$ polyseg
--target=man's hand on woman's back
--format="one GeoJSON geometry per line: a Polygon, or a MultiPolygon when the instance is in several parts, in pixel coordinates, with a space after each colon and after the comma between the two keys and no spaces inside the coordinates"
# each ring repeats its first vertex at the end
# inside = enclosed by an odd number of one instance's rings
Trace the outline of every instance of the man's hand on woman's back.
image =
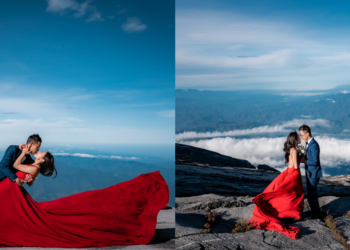
{"type": "Polygon", "coordinates": [[[27,182],[31,183],[30,185],[32,184],[34,180],[33,179],[31,175],[29,174],[27,174],[25,179],[23,180],[19,178],[16,179],[16,184],[17,182],[18,186],[21,186],[25,183],[29,183],[27,182]]]}

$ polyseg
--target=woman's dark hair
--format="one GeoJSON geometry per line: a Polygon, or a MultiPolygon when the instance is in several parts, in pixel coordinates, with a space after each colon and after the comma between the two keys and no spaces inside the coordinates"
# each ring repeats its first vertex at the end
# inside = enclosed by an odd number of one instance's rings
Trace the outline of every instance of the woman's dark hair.
{"type": "Polygon", "coordinates": [[[287,164],[289,161],[290,149],[292,148],[296,148],[298,144],[298,133],[296,132],[290,132],[288,136],[286,142],[284,144],[284,149],[283,149],[285,153],[285,163],[287,164]]]}
{"type": "Polygon", "coordinates": [[[43,175],[48,177],[53,175],[53,174],[55,170],[56,174],[54,178],[57,176],[57,170],[56,170],[53,156],[50,152],[46,152],[46,155],[42,158],[45,160],[44,162],[40,164],[40,173],[43,175]]]}

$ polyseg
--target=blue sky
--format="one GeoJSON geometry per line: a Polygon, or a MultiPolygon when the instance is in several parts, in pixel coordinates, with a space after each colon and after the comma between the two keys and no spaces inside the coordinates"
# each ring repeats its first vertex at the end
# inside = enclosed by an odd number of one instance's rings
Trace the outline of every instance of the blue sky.
{"type": "Polygon", "coordinates": [[[176,88],[183,89],[189,88],[203,90],[272,89],[316,90],[323,89],[329,89],[339,85],[349,84],[350,73],[349,69],[350,63],[350,2],[346,1],[279,1],[275,0],[263,1],[240,1],[176,0],[176,88]]]}
{"type": "Polygon", "coordinates": [[[31,133],[39,133],[46,143],[55,144],[95,143],[104,144],[166,144],[170,145],[174,144],[175,118],[174,92],[175,80],[175,22],[174,1],[155,0],[146,2],[131,0],[114,1],[102,0],[97,1],[82,0],[40,0],[28,1],[26,0],[0,1],[0,119],[1,139],[0,148],[4,148],[8,145],[24,142],[31,133]]]}

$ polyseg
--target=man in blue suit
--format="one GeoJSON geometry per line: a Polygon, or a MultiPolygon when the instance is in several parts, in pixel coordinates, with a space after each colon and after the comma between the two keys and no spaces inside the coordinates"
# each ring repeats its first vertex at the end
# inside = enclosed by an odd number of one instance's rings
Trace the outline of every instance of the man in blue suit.
{"type": "Polygon", "coordinates": [[[306,142],[307,149],[306,150],[306,157],[301,162],[305,163],[305,170],[307,186],[307,197],[311,210],[311,219],[319,218],[320,214],[320,209],[318,200],[317,189],[317,185],[319,181],[322,176],[322,170],[320,162],[320,149],[319,145],[316,140],[312,136],[310,127],[304,124],[299,129],[300,135],[302,139],[306,142]]]}
{"type": "MultiPolygon", "coordinates": [[[[33,183],[32,176],[28,174],[24,181],[20,179],[15,175],[18,170],[13,167],[15,160],[21,155],[23,147],[28,147],[30,153],[33,154],[37,153],[39,151],[42,141],[38,134],[34,134],[29,137],[26,145],[22,144],[20,146],[12,145],[8,147],[3,158],[0,163],[0,182],[7,177],[13,182],[16,182],[20,186],[27,182],[29,186],[33,183]]],[[[31,164],[35,162],[30,155],[26,155],[24,159],[22,159],[22,164],[31,164]]]]}

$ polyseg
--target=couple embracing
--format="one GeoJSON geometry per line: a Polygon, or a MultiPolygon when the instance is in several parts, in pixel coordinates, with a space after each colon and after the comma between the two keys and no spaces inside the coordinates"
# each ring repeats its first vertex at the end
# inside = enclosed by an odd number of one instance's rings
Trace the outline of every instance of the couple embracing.
{"type": "Polygon", "coordinates": [[[318,143],[312,136],[310,127],[306,125],[302,125],[299,129],[300,136],[295,132],[290,132],[284,145],[285,160],[289,167],[276,177],[261,194],[257,195],[253,200],[256,205],[253,211],[253,216],[249,223],[253,223],[256,229],[264,229],[277,231],[282,233],[293,239],[297,239],[299,228],[285,224],[288,219],[294,219],[294,221],[302,220],[307,218],[302,218],[301,213],[304,209],[304,190],[299,166],[301,162],[305,164],[305,169],[307,192],[307,197],[311,210],[311,218],[314,219],[320,218],[320,210],[317,193],[317,185],[322,175],[322,170],[320,162],[320,148],[318,143]],[[298,146],[301,142],[301,138],[306,144],[306,155],[299,153],[298,146]]]}
{"type": "MultiPolygon", "coordinates": [[[[0,165],[0,247],[47,247],[70,248],[102,247],[107,246],[148,244],[154,236],[159,211],[165,207],[169,200],[169,189],[164,179],[158,171],[140,175],[134,179],[114,185],[104,189],[88,191],[46,202],[35,202],[22,186],[25,182],[32,188],[37,188],[34,183],[38,175],[52,176],[56,170],[53,155],[49,152],[39,152],[42,141],[39,135],[30,135],[26,144],[9,146],[5,153],[0,165]],[[34,155],[35,161],[30,155],[34,155]]],[[[51,191],[49,187],[40,193],[47,193],[51,191]]],[[[63,175],[60,181],[65,182],[63,175]]]]}

